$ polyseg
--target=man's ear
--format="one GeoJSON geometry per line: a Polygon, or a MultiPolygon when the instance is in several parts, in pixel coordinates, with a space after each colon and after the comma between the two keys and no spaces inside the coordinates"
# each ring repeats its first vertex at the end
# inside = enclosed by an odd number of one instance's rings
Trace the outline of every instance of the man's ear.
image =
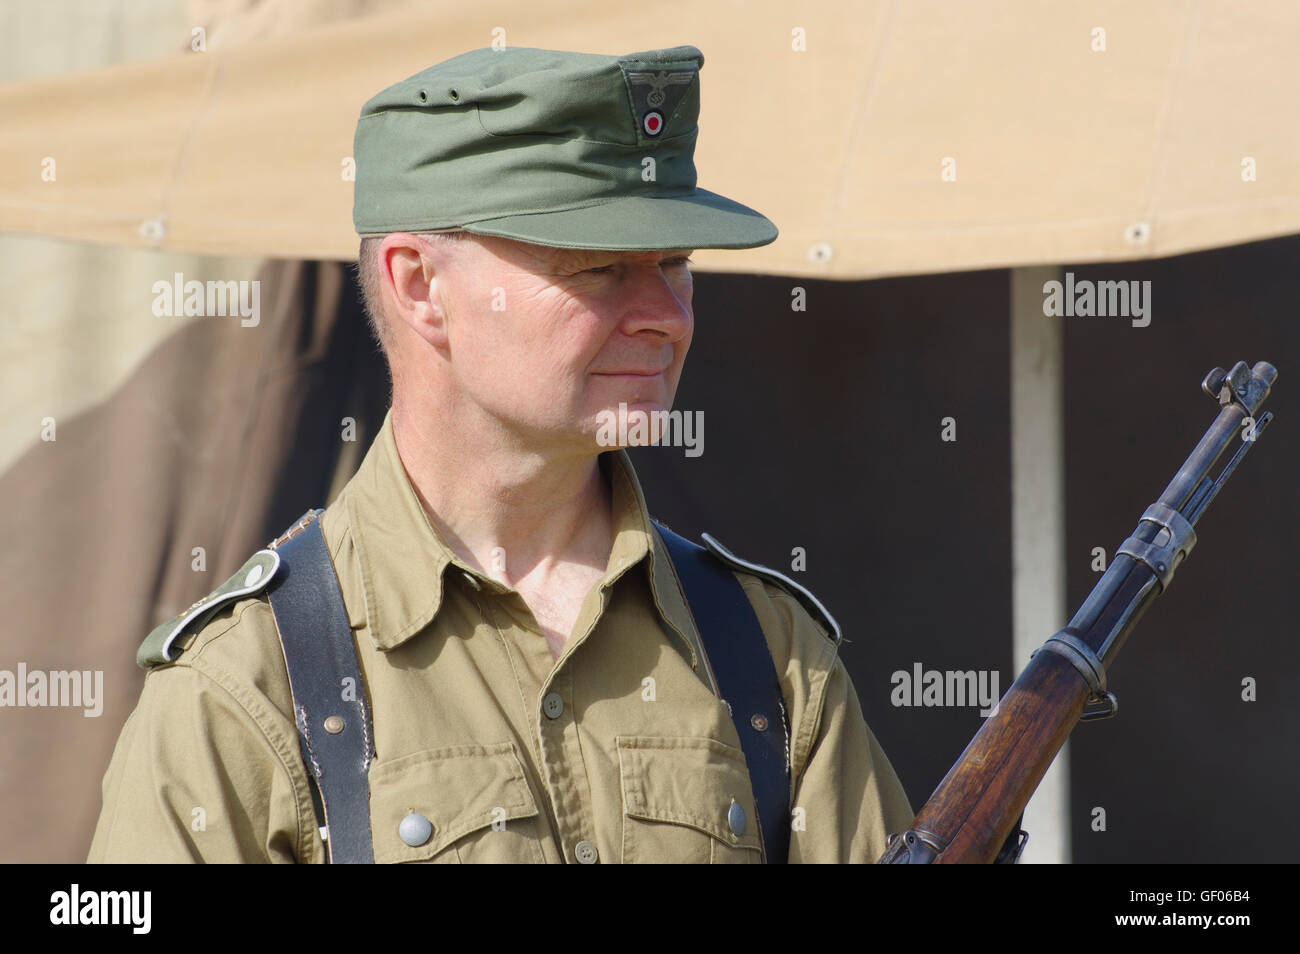
{"type": "Polygon", "coordinates": [[[378,253],[384,282],[384,293],[388,299],[392,315],[433,347],[445,347],[447,342],[445,317],[438,292],[438,275],[425,243],[418,237],[400,233],[387,236],[378,253]]]}

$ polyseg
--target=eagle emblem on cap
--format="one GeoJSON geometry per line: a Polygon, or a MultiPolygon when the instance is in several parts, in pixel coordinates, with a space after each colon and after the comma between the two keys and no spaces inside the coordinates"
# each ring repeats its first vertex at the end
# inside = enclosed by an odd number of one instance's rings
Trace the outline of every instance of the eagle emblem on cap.
{"type": "Polygon", "coordinates": [[[665,88],[670,85],[685,85],[690,83],[696,74],[694,70],[683,71],[627,71],[628,82],[639,84],[649,84],[652,88],[645,100],[649,106],[655,107],[662,106],[666,99],[665,88]]]}

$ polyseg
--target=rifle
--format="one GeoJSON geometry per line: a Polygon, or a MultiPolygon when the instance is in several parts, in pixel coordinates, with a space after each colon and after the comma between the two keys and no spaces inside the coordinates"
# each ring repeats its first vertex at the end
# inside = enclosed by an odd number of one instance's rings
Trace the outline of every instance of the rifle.
{"type": "Polygon", "coordinates": [[[1274,415],[1256,416],[1278,374],[1274,366],[1262,361],[1249,368],[1243,360],[1226,373],[1217,367],[1204,378],[1201,389],[1220,403],[1219,414],[1154,505],[1147,508],[1133,534],[1127,538],[1097,584],[1067,626],[1052,636],[1038,649],[905,832],[889,836],[888,848],[877,863],[984,863],[1017,861],[1028,836],[1018,828],[1025,806],[1076,723],[1114,716],[1118,700],[1107,687],[1107,670],[1150,603],[1168,587],[1174,572],[1196,544],[1195,525],[1274,415]],[[1208,473],[1234,441],[1241,444],[1215,479],[1208,473]]]}

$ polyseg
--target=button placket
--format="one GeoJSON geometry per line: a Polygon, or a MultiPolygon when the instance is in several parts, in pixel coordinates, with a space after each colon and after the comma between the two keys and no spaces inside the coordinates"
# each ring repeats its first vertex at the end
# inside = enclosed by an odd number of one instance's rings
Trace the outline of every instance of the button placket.
{"type": "Polygon", "coordinates": [[[542,755],[544,783],[548,790],[562,844],[568,846],[566,860],[582,863],[594,863],[598,833],[591,809],[592,795],[590,784],[585,772],[583,756],[577,740],[576,712],[573,699],[573,679],[567,668],[563,667],[552,675],[542,699],[542,711],[537,732],[542,755]],[[578,845],[583,843],[590,845],[593,858],[585,862],[576,855],[578,845]],[[552,717],[547,710],[548,700],[556,716],[552,717]]]}

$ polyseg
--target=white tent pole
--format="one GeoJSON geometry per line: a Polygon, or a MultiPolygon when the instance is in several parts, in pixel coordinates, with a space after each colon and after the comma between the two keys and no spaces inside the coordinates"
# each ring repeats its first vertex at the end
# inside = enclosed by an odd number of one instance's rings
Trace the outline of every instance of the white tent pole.
{"type": "MultiPolygon", "coordinates": [[[[1011,268],[1011,403],[1013,666],[1016,676],[1044,640],[1066,622],[1065,561],[1063,371],[1063,329],[1060,318],[1046,318],[1043,313],[1043,283],[1063,277],[1059,266],[1011,268]]],[[[1021,863],[1067,863],[1070,859],[1068,744],[1059,753],[1028,804],[1022,826],[1030,835],[1021,863]]]]}

